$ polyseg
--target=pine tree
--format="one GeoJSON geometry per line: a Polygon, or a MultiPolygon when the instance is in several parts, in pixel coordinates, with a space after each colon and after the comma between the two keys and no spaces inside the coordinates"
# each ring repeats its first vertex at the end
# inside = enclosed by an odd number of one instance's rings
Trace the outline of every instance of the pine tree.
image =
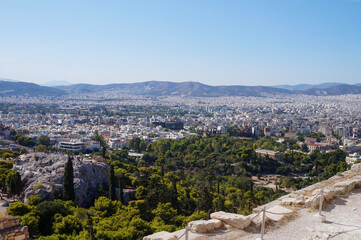
{"type": "Polygon", "coordinates": [[[110,166],[109,179],[109,189],[110,199],[112,200],[116,200],[116,190],[115,192],[116,184],[116,180],[114,172],[114,165],[112,165],[110,166]]]}
{"type": "Polygon", "coordinates": [[[69,155],[68,158],[68,160],[65,166],[64,172],[63,185],[63,200],[65,201],[70,200],[74,201],[75,197],[74,188],[74,183],[73,178],[74,180],[73,164],[72,159],[69,155]]]}

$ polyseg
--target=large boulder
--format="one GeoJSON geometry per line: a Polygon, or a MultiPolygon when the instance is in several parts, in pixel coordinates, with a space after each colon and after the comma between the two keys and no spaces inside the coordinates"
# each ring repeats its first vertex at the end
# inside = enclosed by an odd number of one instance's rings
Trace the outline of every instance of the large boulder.
{"type": "MultiPolygon", "coordinates": [[[[53,199],[62,192],[62,183],[65,164],[67,160],[67,155],[57,154],[35,153],[29,153],[31,154],[20,155],[16,162],[13,169],[21,174],[22,179],[25,184],[24,189],[24,197],[25,202],[29,196],[35,194],[39,194],[42,199],[53,199]]],[[[84,158],[76,157],[73,162],[74,174],[74,178],[75,200],[80,206],[85,207],[90,206],[96,197],[99,187],[108,182],[109,169],[107,164],[89,160],[84,158]]]]}
{"type": "Polygon", "coordinates": [[[293,211],[287,208],[283,207],[279,205],[276,205],[266,210],[266,215],[269,220],[274,221],[278,221],[282,220],[285,216],[290,215],[293,211]]]}
{"type": "Polygon", "coordinates": [[[158,232],[148,236],[143,237],[143,240],[177,240],[178,237],[175,234],[164,231],[160,232],[158,232]]]}
{"type": "Polygon", "coordinates": [[[221,211],[213,213],[210,215],[211,219],[217,219],[223,222],[224,223],[236,228],[240,228],[242,229],[248,226],[251,222],[250,218],[247,217],[239,214],[229,213],[227,213],[223,211],[221,211]]]}
{"type": "Polygon", "coordinates": [[[222,226],[222,222],[220,220],[216,219],[211,219],[209,220],[198,220],[190,222],[188,224],[189,227],[192,232],[201,233],[208,233],[212,232],[216,229],[218,229],[222,226]]]}
{"type": "Polygon", "coordinates": [[[304,200],[303,196],[299,196],[297,197],[288,197],[281,199],[282,204],[285,205],[300,205],[302,204],[304,200]]]}

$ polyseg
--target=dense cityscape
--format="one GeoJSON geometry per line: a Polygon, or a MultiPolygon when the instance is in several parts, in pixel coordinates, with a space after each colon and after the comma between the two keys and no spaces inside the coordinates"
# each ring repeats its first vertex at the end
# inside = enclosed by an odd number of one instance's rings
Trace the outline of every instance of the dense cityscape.
{"type": "Polygon", "coordinates": [[[180,230],[190,221],[209,217],[210,211],[225,211],[249,215],[253,208],[296,190],[329,178],[338,173],[346,170],[353,164],[360,162],[361,137],[360,95],[320,96],[298,95],[278,95],[258,97],[200,97],[125,95],[107,92],[102,94],[79,94],[62,97],[22,97],[16,96],[0,97],[0,138],[3,170],[1,174],[3,206],[7,206],[16,199],[23,202],[11,203],[7,210],[9,214],[20,218],[20,223],[29,227],[29,236],[45,239],[138,239],[155,232],[180,230]],[[67,164],[74,165],[69,194],[66,189],[67,164]],[[115,222],[119,218],[123,219],[120,225],[115,222]]]}

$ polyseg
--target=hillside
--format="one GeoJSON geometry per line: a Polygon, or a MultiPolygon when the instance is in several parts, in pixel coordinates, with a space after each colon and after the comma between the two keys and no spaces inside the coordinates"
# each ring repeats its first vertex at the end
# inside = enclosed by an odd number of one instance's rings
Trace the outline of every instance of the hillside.
{"type": "Polygon", "coordinates": [[[126,84],[128,83],[100,85],[78,84],[69,86],[57,87],[60,89],[65,90],[68,92],[92,92],[116,90],[126,93],[148,95],[171,95],[194,96],[209,96],[213,97],[226,96],[260,96],[267,93],[272,94],[292,94],[288,90],[270,87],[260,86],[243,86],[239,85],[231,86],[212,86],[196,82],[183,82],[179,83],[173,82],[150,81],[148,82],[126,84]]]}
{"type": "Polygon", "coordinates": [[[261,96],[269,94],[303,94],[319,96],[322,95],[333,95],[356,94],[361,94],[361,86],[336,83],[325,83],[316,85],[302,84],[293,86],[289,85],[282,85],[273,87],[263,86],[244,86],[240,85],[220,86],[213,86],[204,84],[197,82],[182,82],[178,83],[174,82],[148,81],[149,82],[133,83],[125,83],[101,85],[82,84],[78,84],[67,86],[61,86],[56,88],[67,91],[69,93],[77,92],[86,93],[108,91],[117,91],[131,94],[148,95],[157,95],[155,96],[166,95],[195,96],[204,97],[237,96],[261,96]]]}
{"type": "Polygon", "coordinates": [[[33,83],[21,82],[0,81],[0,96],[11,96],[15,95],[30,96],[59,96],[64,94],[65,92],[62,90],[49,87],[41,86],[33,83]]]}
{"type": "Polygon", "coordinates": [[[310,95],[320,95],[318,96],[325,95],[336,95],[355,94],[361,94],[361,86],[356,85],[352,85],[342,84],[340,85],[338,85],[326,88],[320,89],[318,89],[314,88],[302,91],[300,91],[300,93],[310,95]]]}
{"type": "Polygon", "coordinates": [[[301,91],[311,89],[322,89],[339,85],[341,85],[344,83],[333,82],[329,82],[331,83],[312,84],[306,84],[288,85],[276,85],[271,87],[273,87],[285,89],[289,90],[293,91],[291,90],[301,91]]]}

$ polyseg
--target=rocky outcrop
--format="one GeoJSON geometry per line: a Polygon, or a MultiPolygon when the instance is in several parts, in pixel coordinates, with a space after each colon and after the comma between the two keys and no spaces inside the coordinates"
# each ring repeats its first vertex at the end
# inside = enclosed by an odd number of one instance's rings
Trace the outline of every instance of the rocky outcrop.
{"type": "Polygon", "coordinates": [[[29,234],[27,226],[23,226],[19,224],[19,218],[14,217],[3,214],[1,214],[0,217],[0,240],[22,240],[29,239],[29,234]]]}
{"type": "MultiPolygon", "coordinates": [[[[19,156],[15,164],[13,169],[21,174],[22,179],[25,184],[24,189],[24,197],[25,202],[29,196],[33,194],[39,194],[42,199],[53,199],[62,192],[62,182],[64,171],[64,167],[67,160],[67,156],[58,154],[33,153],[19,156]]],[[[86,207],[92,204],[97,195],[99,187],[108,182],[108,166],[107,164],[85,159],[87,158],[74,157],[73,165],[74,173],[75,201],[81,206],[86,207]]]]}

